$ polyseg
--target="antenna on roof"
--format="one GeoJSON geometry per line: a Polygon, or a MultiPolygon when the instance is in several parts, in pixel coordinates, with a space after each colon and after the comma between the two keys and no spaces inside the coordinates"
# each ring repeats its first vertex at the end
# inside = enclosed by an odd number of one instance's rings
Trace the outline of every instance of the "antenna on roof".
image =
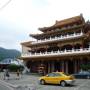
{"type": "Polygon", "coordinates": [[[80,16],[83,17],[83,14],[81,12],[80,16]]]}
{"type": "Polygon", "coordinates": [[[56,25],[58,22],[58,20],[56,20],[56,25]]]}
{"type": "Polygon", "coordinates": [[[81,19],[83,22],[84,24],[85,22],[85,21],[83,17],[83,16],[82,12],[80,15],[81,19]]]}

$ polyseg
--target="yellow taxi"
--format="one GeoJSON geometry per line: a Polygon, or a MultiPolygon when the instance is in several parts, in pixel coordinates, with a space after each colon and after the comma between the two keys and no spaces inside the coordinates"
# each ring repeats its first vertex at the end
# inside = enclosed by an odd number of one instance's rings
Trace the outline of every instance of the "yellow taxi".
{"type": "Polygon", "coordinates": [[[47,83],[48,84],[60,84],[62,86],[67,86],[65,85],[69,84],[73,85],[75,81],[75,79],[72,75],[68,75],[63,72],[54,72],[50,73],[45,76],[40,77],[39,79],[39,83],[43,85],[47,83]]]}

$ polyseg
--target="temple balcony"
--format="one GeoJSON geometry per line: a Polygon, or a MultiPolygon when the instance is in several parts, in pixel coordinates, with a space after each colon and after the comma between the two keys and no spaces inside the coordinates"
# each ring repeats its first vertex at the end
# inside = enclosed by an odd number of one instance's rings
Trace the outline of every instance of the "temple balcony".
{"type": "Polygon", "coordinates": [[[68,50],[60,51],[61,50],[48,52],[47,51],[43,53],[42,52],[38,53],[32,53],[34,54],[30,53],[26,53],[24,54],[23,52],[22,57],[26,58],[24,57],[28,58],[26,57],[33,58],[37,57],[35,58],[40,57],[50,57],[57,56],[55,57],[59,56],[63,56],[76,55],[83,55],[90,54],[90,46],[89,48],[85,48],[77,49],[68,50]]]}
{"type": "Polygon", "coordinates": [[[58,36],[60,37],[55,37],[51,38],[51,37],[47,39],[40,40],[32,42],[32,44],[36,44],[48,42],[56,41],[60,41],[68,39],[77,38],[83,36],[83,32],[81,31],[80,33],[76,33],[64,35],[58,36]]]}

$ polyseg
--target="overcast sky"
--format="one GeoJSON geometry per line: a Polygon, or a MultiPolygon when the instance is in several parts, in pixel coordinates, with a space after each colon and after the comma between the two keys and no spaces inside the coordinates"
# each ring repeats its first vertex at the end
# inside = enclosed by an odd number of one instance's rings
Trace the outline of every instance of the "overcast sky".
{"type": "Polygon", "coordinates": [[[40,27],[50,26],[54,24],[56,20],[60,20],[71,17],[79,15],[82,13],[86,21],[89,20],[90,20],[90,0],[0,0],[0,47],[3,47],[9,49],[17,49],[21,51],[21,48],[20,43],[24,41],[28,41],[33,39],[30,36],[29,38],[29,34],[35,33],[39,33],[38,30],[39,26],[40,27]]]}

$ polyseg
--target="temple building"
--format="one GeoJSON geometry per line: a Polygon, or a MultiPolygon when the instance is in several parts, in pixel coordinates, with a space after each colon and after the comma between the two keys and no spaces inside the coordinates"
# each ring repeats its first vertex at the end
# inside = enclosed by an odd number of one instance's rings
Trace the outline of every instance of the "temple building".
{"type": "Polygon", "coordinates": [[[71,73],[69,74],[75,73],[81,70],[80,65],[90,63],[90,22],[88,21],[86,22],[82,15],[77,15],[79,16],[76,16],[66,19],[60,21],[56,21],[55,24],[49,27],[43,27],[38,29],[43,33],[37,34],[30,34],[30,36],[34,38],[37,41],[33,41],[23,42],[21,43],[22,47],[22,53],[21,57],[24,61],[28,68],[30,68],[31,73],[32,72],[39,73],[44,73],[44,74],[55,71],[62,71],[66,73],[71,73]]]}

